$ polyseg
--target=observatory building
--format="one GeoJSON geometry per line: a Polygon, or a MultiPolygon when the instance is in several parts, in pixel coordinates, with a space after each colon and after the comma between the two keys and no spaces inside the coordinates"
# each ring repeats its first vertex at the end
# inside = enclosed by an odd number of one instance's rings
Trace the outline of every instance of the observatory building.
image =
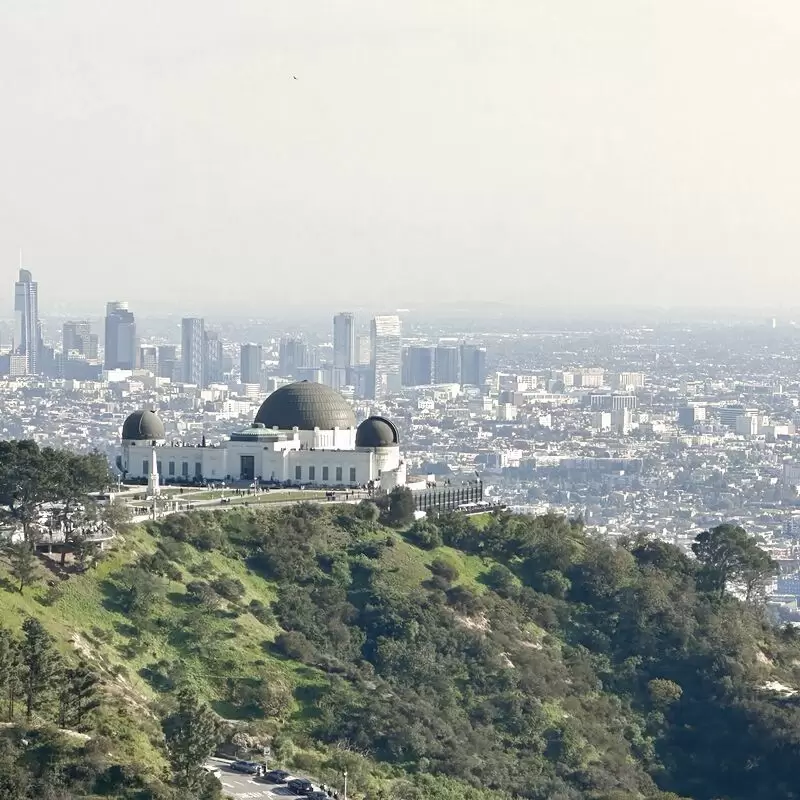
{"type": "Polygon", "coordinates": [[[158,487],[158,482],[209,481],[239,481],[334,487],[356,487],[371,483],[387,491],[406,484],[406,468],[400,452],[398,430],[392,422],[382,417],[369,417],[358,426],[351,406],[338,392],[321,384],[304,381],[283,386],[268,396],[261,406],[251,427],[232,433],[228,441],[212,446],[166,442],[164,424],[153,410],[136,411],[123,423],[121,451],[116,464],[126,479],[144,479],[158,487]]]}

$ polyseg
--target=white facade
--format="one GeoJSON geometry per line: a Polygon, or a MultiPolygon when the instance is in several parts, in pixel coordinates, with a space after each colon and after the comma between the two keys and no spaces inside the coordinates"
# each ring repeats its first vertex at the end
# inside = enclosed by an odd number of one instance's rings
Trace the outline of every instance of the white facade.
{"type": "Polygon", "coordinates": [[[152,453],[156,455],[158,472],[163,482],[200,480],[223,481],[257,481],[326,486],[358,486],[378,481],[385,488],[405,484],[405,466],[402,462],[398,446],[355,449],[355,429],[281,431],[255,426],[234,434],[231,439],[217,446],[186,445],[158,442],[154,448],[149,442],[122,440],[121,466],[127,478],[137,479],[150,478],[152,453]]]}

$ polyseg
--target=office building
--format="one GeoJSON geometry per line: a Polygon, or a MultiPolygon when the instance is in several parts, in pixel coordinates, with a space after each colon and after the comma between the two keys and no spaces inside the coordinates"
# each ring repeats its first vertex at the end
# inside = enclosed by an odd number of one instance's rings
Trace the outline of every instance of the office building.
{"type": "Polygon", "coordinates": [[[401,335],[401,322],[399,317],[395,315],[374,316],[371,325],[371,354],[372,388],[371,395],[373,399],[380,400],[397,393],[401,387],[402,352],[401,335]]]}
{"type": "Polygon", "coordinates": [[[645,381],[644,373],[640,372],[631,372],[627,371],[618,373],[614,377],[613,384],[613,388],[626,392],[630,392],[644,387],[645,381]]]}
{"type": "Polygon", "coordinates": [[[333,387],[337,390],[351,382],[351,371],[355,363],[355,323],[354,314],[347,312],[342,312],[334,316],[333,323],[334,327],[333,346],[334,351],[333,366],[333,387]]]}
{"type": "Polygon", "coordinates": [[[142,346],[139,350],[139,367],[142,369],[157,375],[158,373],[158,351],[156,347],[152,346],[142,346]]]}
{"type": "Polygon", "coordinates": [[[222,340],[217,332],[209,331],[205,331],[204,336],[204,381],[205,385],[222,383],[224,374],[223,361],[223,353],[222,340]]]}
{"type": "Polygon", "coordinates": [[[402,373],[403,385],[408,386],[415,386],[430,385],[434,383],[435,377],[436,348],[432,346],[410,346],[403,349],[403,369],[402,373]]]}
{"type": "Polygon", "coordinates": [[[38,312],[38,283],[33,281],[31,271],[20,268],[18,280],[15,284],[14,304],[15,318],[14,343],[14,354],[23,357],[24,361],[16,360],[15,369],[25,369],[21,374],[38,374],[41,343],[40,327],[38,312]]]}
{"type": "Polygon", "coordinates": [[[461,381],[462,385],[471,386],[482,386],[486,379],[486,348],[470,344],[462,344],[460,348],[461,376],[461,381]]]}
{"type": "Polygon", "coordinates": [[[371,336],[368,334],[361,334],[356,336],[355,353],[355,366],[369,366],[371,362],[371,336]]]}
{"type": "Polygon", "coordinates": [[[181,354],[182,372],[182,383],[193,384],[203,388],[205,384],[204,378],[205,356],[205,341],[204,320],[200,318],[183,318],[182,323],[181,354]]]}
{"type": "Polygon", "coordinates": [[[460,348],[453,346],[437,346],[435,353],[435,383],[440,384],[461,384],[461,379],[460,348]]]}
{"type": "Polygon", "coordinates": [[[262,374],[263,352],[262,346],[257,344],[242,344],[240,347],[240,381],[244,384],[256,384],[260,385],[262,381],[262,374]]]}
{"type": "Polygon", "coordinates": [[[76,354],[90,360],[97,360],[99,353],[99,340],[97,335],[91,332],[91,324],[88,320],[81,321],[68,321],[62,325],[62,350],[65,357],[76,354]]]}
{"type": "Polygon", "coordinates": [[[128,370],[136,369],[137,346],[136,327],[134,315],[128,308],[128,303],[116,301],[107,303],[105,323],[105,345],[104,369],[109,370],[117,369],[128,370]]]}
{"type": "Polygon", "coordinates": [[[587,388],[596,388],[604,385],[604,368],[583,368],[576,373],[574,382],[576,386],[587,388]]]}
{"type": "Polygon", "coordinates": [[[636,395],[618,394],[594,394],[590,395],[590,408],[593,410],[615,411],[624,409],[635,410],[638,406],[638,399],[636,395]]]}
{"type": "Polygon", "coordinates": [[[686,406],[678,409],[678,425],[685,429],[692,429],[695,424],[706,421],[706,408],[703,406],[686,406]]]}
{"type": "Polygon", "coordinates": [[[158,377],[179,381],[181,379],[180,372],[180,362],[177,355],[177,347],[174,345],[162,345],[157,347],[158,377]]]}

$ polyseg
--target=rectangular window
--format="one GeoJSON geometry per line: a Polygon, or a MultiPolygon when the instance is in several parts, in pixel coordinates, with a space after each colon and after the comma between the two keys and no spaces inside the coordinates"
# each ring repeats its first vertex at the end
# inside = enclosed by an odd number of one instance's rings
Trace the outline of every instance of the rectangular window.
{"type": "Polygon", "coordinates": [[[195,473],[194,473],[196,478],[201,478],[203,473],[202,472],[202,463],[200,462],[195,462],[195,473]]]}
{"type": "Polygon", "coordinates": [[[336,469],[336,482],[341,483],[342,481],[343,469],[341,466],[337,466],[336,469]]]}
{"type": "Polygon", "coordinates": [[[142,464],[143,462],[142,471],[143,475],[149,475],[149,460],[143,460],[142,464]]]}
{"type": "Polygon", "coordinates": [[[308,471],[308,479],[313,482],[315,479],[315,467],[313,466],[309,466],[308,471]]]}
{"type": "Polygon", "coordinates": [[[299,481],[302,480],[302,467],[298,465],[295,469],[295,479],[299,481]]]}
{"type": "Polygon", "coordinates": [[[350,471],[350,478],[349,478],[351,483],[355,483],[356,481],[356,469],[355,467],[351,467],[349,473],[350,471]]]}
{"type": "Polygon", "coordinates": [[[175,462],[171,461],[168,466],[169,475],[174,477],[175,473],[175,462]]]}
{"type": "Polygon", "coordinates": [[[189,472],[189,463],[187,462],[183,462],[182,465],[182,475],[184,478],[188,478],[189,472]]]}
{"type": "Polygon", "coordinates": [[[162,475],[163,474],[162,467],[162,463],[161,461],[157,461],[157,471],[159,475],[162,475]]]}
{"type": "Polygon", "coordinates": [[[323,466],[322,469],[322,481],[326,483],[329,479],[329,467],[327,466],[323,466]]]}

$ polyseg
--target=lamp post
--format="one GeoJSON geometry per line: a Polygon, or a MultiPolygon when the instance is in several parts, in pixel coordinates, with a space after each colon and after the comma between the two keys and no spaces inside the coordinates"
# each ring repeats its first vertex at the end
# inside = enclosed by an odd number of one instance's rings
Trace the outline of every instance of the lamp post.
{"type": "Polygon", "coordinates": [[[343,773],[344,781],[344,800],[347,800],[347,789],[348,773],[346,769],[345,769],[343,773]]]}

